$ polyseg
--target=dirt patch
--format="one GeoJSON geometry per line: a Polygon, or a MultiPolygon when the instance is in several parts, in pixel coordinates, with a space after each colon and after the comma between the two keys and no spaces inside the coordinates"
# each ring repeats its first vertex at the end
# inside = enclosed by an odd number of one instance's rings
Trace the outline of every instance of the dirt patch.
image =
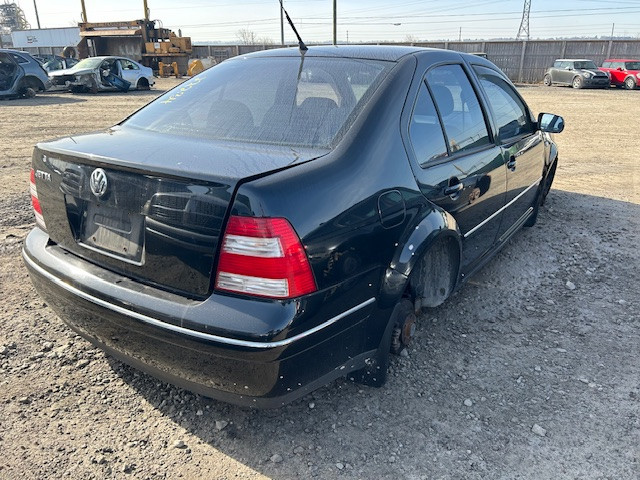
{"type": "MultiPolygon", "coordinates": [[[[519,233],[504,250],[449,301],[419,319],[417,338],[405,356],[393,357],[388,385],[380,389],[365,388],[341,379],[278,411],[250,411],[209,400],[160,382],[105,356],[68,330],[34,292],[20,258],[20,245],[32,224],[27,189],[28,173],[32,144],[51,137],[107,127],[158,95],[158,89],[138,94],[54,95],[2,103],[0,121],[5,145],[0,178],[3,195],[0,201],[0,446],[0,477],[11,479],[104,478],[472,478],[586,478],[636,479],[640,471],[640,266],[637,251],[640,211],[637,156],[636,112],[628,107],[640,99],[638,91],[576,91],[566,88],[529,87],[521,91],[534,110],[563,114],[567,130],[558,137],[560,160],[555,183],[536,226],[519,233]]],[[[160,80],[161,89],[175,81],[160,80]]]]}

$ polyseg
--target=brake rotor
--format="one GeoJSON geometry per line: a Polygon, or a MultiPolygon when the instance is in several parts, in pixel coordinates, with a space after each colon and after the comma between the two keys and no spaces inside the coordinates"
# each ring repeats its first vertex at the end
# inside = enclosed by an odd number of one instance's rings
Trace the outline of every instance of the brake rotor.
{"type": "Polygon", "coordinates": [[[409,313],[405,318],[403,325],[401,325],[401,332],[400,339],[402,343],[405,348],[409,344],[415,332],[416,328],[416,317],[414,313],[409,313]]]}
{"type": "Polygon", "coordinates": [[[395,326],[392,334],[391,349],[392,353],[398,354],[405,348],[408,346],[416,330],[416,316],[412,311],[408,311],[401,320],[400,318],[395,326]]]}

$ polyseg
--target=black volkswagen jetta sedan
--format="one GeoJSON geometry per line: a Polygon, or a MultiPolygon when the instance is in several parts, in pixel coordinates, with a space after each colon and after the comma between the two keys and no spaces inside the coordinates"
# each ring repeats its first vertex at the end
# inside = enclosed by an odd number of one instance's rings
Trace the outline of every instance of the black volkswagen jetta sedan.
{"type": "Polygon", "coordinates": [[[549,133],[562,131],[562,118],[546,113],[535,119],[509,79],[485,58],[441,50],[404,47],[340,47],[312,47],[304,55],[296,49],[271,50],[230,59],[174,88],[111,129],[37,144],[34,150],[31,191],[37,226],[27,237],[22,255],[38,292],[72,329],[110,354],[150,374],[203,395],[239,404],[272,407],[282,405],[342,375],[376,387],[385,381],[389,351],[401,351],[414,331],[415,312],[439,305],[521,227],[533,224],[552,182],[558,153],[549,133]]]}

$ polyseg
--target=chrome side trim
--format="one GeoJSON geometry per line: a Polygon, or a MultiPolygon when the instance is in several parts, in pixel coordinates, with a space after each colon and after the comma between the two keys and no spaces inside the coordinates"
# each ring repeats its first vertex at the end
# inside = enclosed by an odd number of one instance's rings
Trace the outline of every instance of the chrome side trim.
{"type": "Polygon", "coordinates": [[[508,203],[506,204],[497,211],[463,235],[463,238],[467,238],[474,233],[483,226],[505,210],[518,200],[524,195],[531,189],[539,184],[543,177],[541,177],[515,197],[508,203]]]}
{"type": "Polygon", "coordinates": [[[136,319],[148,324],[188,336],[235,346],[264,349],[286,346],[296,341],[313,334],[335,323],[353,313],[375,302],[375,298],[371,298],[332,318],[323,323],[292,337],[282,340],[270,342],[261,342],[242,340],[204,333],[178,326],[165,323],[155,318],[135,312],[88,294],[65,282],[61,279],[53,275],[35,263],[23,249],[22,256],[26,263],[41,275],[56,285],[75,295],[95,304],[116,312],[136,319]]]}

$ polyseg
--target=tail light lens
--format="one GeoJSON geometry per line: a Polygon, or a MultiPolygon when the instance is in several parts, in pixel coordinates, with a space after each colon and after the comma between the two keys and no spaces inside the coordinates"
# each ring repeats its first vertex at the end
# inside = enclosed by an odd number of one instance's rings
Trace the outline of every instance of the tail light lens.
{"type": "Polygon", "coordinates": [[[36,221],[37,226],[46,231],[46,225],[43,218],[42,209],[38,197],[36,185],[35,180],[35,170],[31,168],[30,177],[30,189],[31,199],[36,221]]]}
{"type": "Polygon", "coordinates": [[[297,297],[314,292],[317,288],[305,250],[299,238],[290,223],[285,218],[261,218],[232,216],[229,220],[224,236],[219,260],[215,288],[220,290],[272,298],[280,298],[284,299],[297,297]]]}

